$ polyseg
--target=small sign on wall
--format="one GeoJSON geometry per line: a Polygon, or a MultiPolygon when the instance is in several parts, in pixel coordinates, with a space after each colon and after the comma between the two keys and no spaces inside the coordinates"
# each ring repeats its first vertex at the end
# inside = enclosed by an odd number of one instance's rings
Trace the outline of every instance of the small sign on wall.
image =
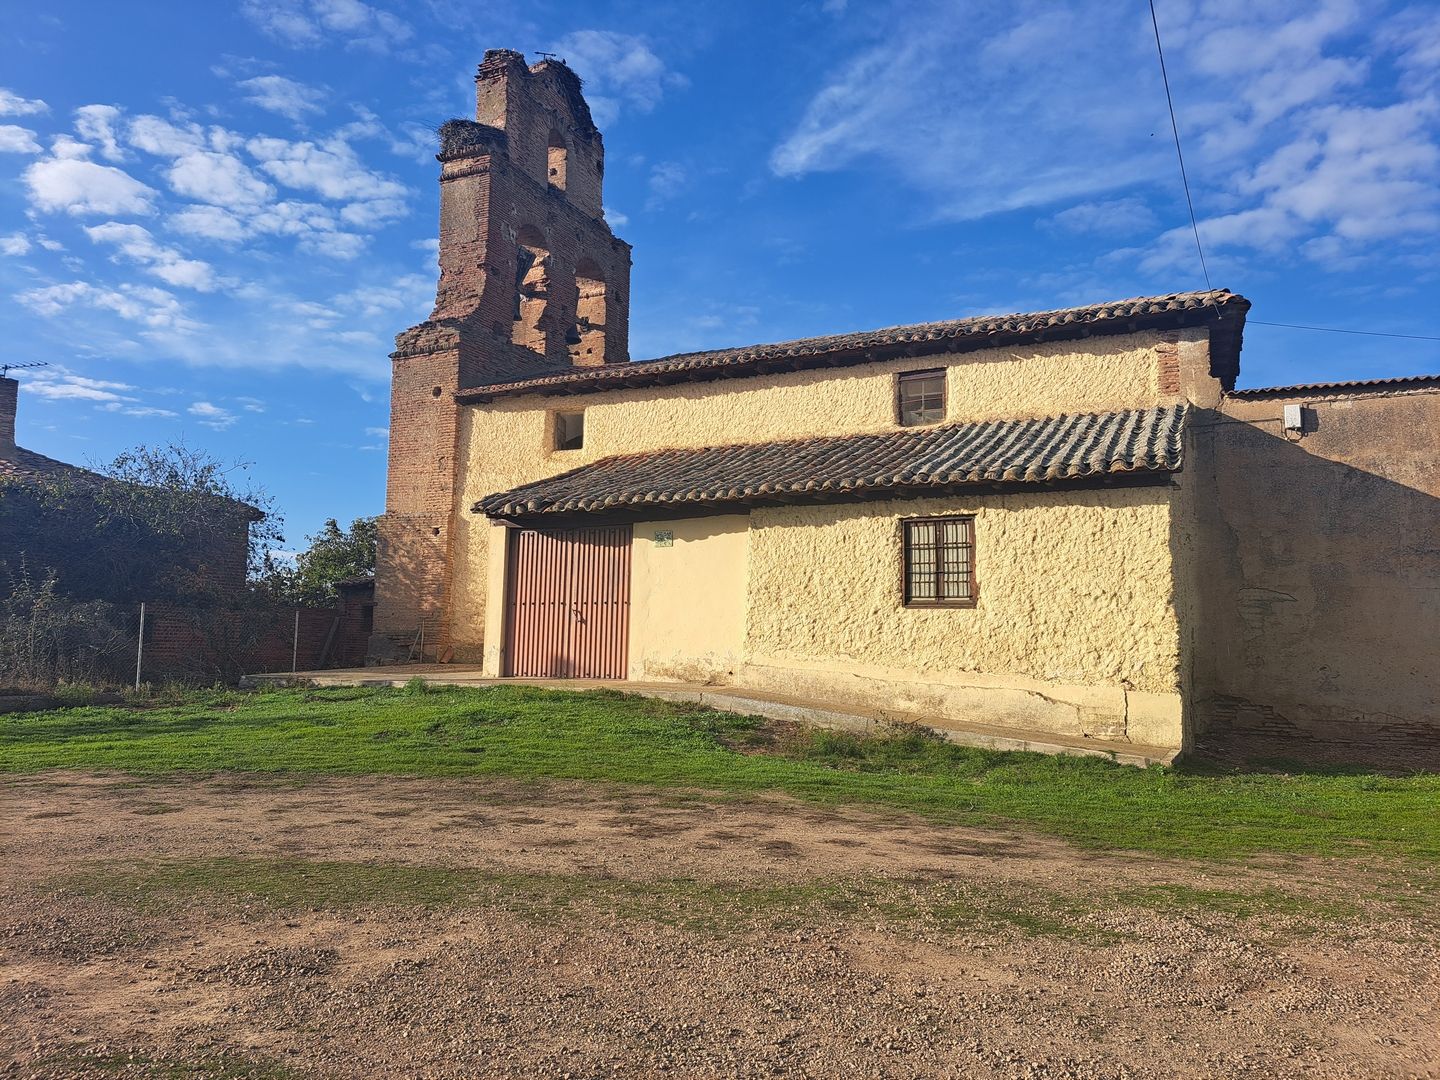
{"type": "Polygon", "coordinates": [[[653,538],[654,546],[659,547],[673,547],[674,541],[673,536],[673,532],[669,530],[658,530],[653,533],[653,538]]]}

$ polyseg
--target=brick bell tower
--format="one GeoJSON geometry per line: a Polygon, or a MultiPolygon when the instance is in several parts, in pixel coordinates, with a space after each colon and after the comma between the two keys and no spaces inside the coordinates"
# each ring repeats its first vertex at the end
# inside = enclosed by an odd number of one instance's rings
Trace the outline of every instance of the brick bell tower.
{"type": "Polygon", "coordinates": [[[379,530],[375,623],[369,654],[375,662],[405,658],[416,653],[423,628],[425,659],[449,658],[452,535],[461,483],[458,458],[459,410],[453,396],[460,389],[570,368],[628,361],[629,245],[615,237],[602,217],[603,145],[575,74],[562,62],[547,60],[529,66],[518,51],[489,50],[476,74],[476,120],[451,120],[440,127],[440,270],[435,307],[428,320],[397,335],[393,363],[387,499],[379,530]]]}

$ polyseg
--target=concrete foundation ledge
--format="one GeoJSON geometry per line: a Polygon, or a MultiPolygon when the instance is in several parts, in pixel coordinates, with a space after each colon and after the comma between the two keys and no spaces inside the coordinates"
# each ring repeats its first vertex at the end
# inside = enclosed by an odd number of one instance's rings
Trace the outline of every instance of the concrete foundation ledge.
{"type": "Polygon", "coordinates": [[[247,675],[240,682],[243,689],[291,686],[402,687],[417,677],[433,684],[476,687],[527,685],[578,692],[606,689],[667,701],[696,704],[722,711],[863,734],[918,728],[934,732],[952,743],[986,749],[1099,757],[1130,766],[1170,765],[1178,754],[1177,749],[980,724],[973,724],[917,715],[901,717],[847,703],[843,705],[753,689],[692,684],[594,680],[489,679],[479,671],[449,665],[408,665],[383,668],[247,675]]]}

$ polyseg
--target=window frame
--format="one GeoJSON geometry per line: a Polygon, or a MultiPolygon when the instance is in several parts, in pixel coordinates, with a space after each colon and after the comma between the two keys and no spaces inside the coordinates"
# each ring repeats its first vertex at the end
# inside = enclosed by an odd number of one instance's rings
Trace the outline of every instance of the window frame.
{"type": "Polygon", "coordinates": [[[570,453],[584,449],[586,424],[585,419],[585,409],[576,410],[557,410],[552,413],[551,432],[551,451],[558,453],[570,453]],[[562,445],[562,423],[566,417],[578,417],[580,424],[579,441],[577,445],[568,447],[562,445]]]}
{"type": "Polygon", "coordinates": [[[979,584],[977,555],[976,514],[948,514],[900,519],[901,571],[901,598],[903,607],[920,609],[933,608],[974,608],[978,606],[979,584]],[[917,599],[911,596],[912,564],[911,526],[939,522],[957,522],[964,523],[969,550],[969,594],[968,598],[942,599],[917,599]]]}
{"type": "Polygon", "coordinates": [[[937,368],[901,371],[896,373],[894,400],[895,418],[898,425],[902,427],[919,427],[930,426],[944,422],[948,414],[948,375],[947,368],[937,368]],[[937,377],[940,381],[940,415],[938,419],[907,423],[905,419],[904,390],[907,383],[937,377]]]}

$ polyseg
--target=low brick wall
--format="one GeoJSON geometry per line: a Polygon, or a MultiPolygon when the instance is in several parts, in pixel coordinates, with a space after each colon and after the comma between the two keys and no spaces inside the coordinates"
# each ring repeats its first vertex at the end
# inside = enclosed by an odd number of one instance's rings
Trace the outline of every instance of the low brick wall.
{"type": "Polygon", "coordinates": [[[364,660],[367,632],[359,605],[340,604],[331,608],[298,608],[298,634],[296,607],[245,607],[234,609],[189,609],[165,605],[147,607],[142,679],[149,681],[172,679],[218,679],[232,682],[247,672],[289,671],[294,663],[301,670],[357,665],[364,660]]]}

